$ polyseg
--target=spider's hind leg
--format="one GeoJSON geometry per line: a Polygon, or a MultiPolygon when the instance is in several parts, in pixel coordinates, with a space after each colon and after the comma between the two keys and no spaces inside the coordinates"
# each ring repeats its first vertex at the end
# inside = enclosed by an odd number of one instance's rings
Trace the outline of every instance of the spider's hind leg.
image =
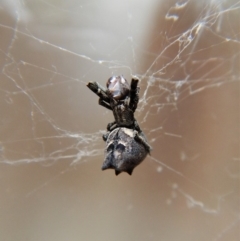
{"type": "Polygon", "coordinates": [[[108,137],[111,132],[112,131],[119,126],[117,124],[114,120],[114,122],[108,123],[107,128],[107,132],[105,134],[104,133],[102,137],[104,141],[107,141],[108,137]]]}
{"type": "Polygon", "coordinates": [[[134,121],[134,130],[135,130],[139,133],[143,132],[142,131],[140,128],[140,127],[136,119],[134,121]]]}
{"type": "Polygon", "coordinates": [[[117,124],[115,120],[114,122],[108,123],[107,128],[107,130],[111,132],[113,130],[119,126],[117,124]]]}
{"type": "Polygon", "coordinates": [[[110,131],[108,131],[108,132],[102,135],[103,140],[106,142],[110,133],[110,131]]]}

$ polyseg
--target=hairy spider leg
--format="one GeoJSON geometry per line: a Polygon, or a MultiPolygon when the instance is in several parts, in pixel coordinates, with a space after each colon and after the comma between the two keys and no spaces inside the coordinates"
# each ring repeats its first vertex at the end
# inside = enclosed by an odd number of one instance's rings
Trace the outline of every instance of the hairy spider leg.
{"type": "Polygon", "coordinates": [[[134,113],[137,107],[139,99],[139,92],[140,88],[138,86],[138,81],[140,81],[136,78],[132,78],[130,88],[130,101],[129,106],[130,108],[133,112],[134,113]]]}
{"type": "Polygon", "coordinates": [[[108,95],[106,91],[99,83],[95,82],[89,82],[87,85],[88,88],[94,92],[94,93],[100,97],[100,99],[107,103],[110,103],[110,100],[108,95]]]}

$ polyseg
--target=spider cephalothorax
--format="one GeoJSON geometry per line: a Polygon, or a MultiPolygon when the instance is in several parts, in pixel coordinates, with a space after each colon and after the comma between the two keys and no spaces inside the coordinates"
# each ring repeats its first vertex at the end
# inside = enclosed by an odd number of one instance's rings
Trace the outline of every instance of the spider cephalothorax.
{"type": "Polygon", "coordinates": [[[109,91],[112,97],[116,100],[120,100],[125,99],[126,96],[129,96],[130,87],[126,79],[123,78],[123,76],[114,76],[109,78],[106,84],[107,88],[109,91]]]}
{"type": "Polygon", "coordinates": [[[87,86],[95,93],[100,97],[99,104],[110,110],[112,109],[115,120],[114,122],[108,124],[107,128],[108,132],[107,134],[103,136],[105,142],[109,133],[113,130],[118,127],[125,127],[135,129],[139,132],[141,132],[140,128],[137,122],[134,117],[134,113],[137,107],[138,102],[139,98],[139,93],[138,80],[137,78],[133,78],[130,86],[127,81],[121,76],[112,76],[107,82],[107,88],[106,90],[102,87],[96,82],[89,82],[87,86]]]}
{"type": "Polygon", "coordinates": [[[115,140],[114,144],[120,135],[124,139],[128,139],[129,148],[124,148],[127,150],[129,159],[126,155],[121,155],[122,159],[117,161],[116,157],[116,151],[114,152],[115,156],[111,156],[111,158],[107,155],[102,169],[115,169],[116,175],[123,171],[131,174],[134,167],[140,163],[145,157],[147,153],[150,153],[151,148],[146,139],[135,118],[134,117],[134,113],[137,107],[139,99],[139,94],[138,79],[133,77],[130,86],[125,78],[124,80],[123,76],[114,76],[109,78],[106,85],[108,89],[105,89],[96,82],[89,82],[87,85],[93,92],[99,96],[99,104],[112,111],[114,116],[115,121],[108,124],[107,127],[107,133],[103,135],[103,139],[109,143],[110,139],[115,140]],[[130,155],[129,150],[132,150],[136,154],[134,150],[139,149],[139,146],[145,150],[142,155],[140,159],[138,157],[136,160],[132,159],[134,155],[130,155]],[[126,135],[126,133],[131,133],[130,135],[126,135]],[[111,138],[108,137],[111,135],[111,138]]]}

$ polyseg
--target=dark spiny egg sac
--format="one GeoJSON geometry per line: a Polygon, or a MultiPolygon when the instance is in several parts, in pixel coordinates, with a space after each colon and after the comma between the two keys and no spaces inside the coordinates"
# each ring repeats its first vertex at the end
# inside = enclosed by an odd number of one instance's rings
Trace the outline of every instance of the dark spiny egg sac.
{"type": "MultiPolygon", "coordinates": [[[[145,158],[148,153],[146,149],[143,144],[135,139],[136,131],[126,128],[116,128],[110,133],[106,142],[105,155],[105,159],[101,170],[111,169],[115,169],[116,176],[122,172],[127,172],[130,176],[132,173],[134,168],[142,162],[145,158]]],[[[142,133],[142,137],[146,141],[145,137],[142,133]]]]}

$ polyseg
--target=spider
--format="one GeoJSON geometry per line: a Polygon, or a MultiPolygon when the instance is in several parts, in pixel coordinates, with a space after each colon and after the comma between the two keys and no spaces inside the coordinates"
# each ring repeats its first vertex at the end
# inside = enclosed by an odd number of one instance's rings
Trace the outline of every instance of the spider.
{"type": "Polygon", "coordinates": [[[99,100],[99,104],[108,109],[112,111],[115,119],[115,121],[108,124],[107,127],[107,133],[103,135],[103,140],[107,141],[109,134],[115,129],[121,127],[125,127],[129,129],[136,130],[134,135],[134,139],[142,144],[146,149],[148,153],[150,153],[151,147],[147,142],[145,138],[143,138],[142,131],[139,126],[135,118],[134,117],[134,113],[137,107],[139,99],[139,94],[138,79],[134,77],[131,81],[131,85],[129,85],[126,79],[121,76],[114,76],[109,78],[106,84],[107,88],[106,90],[96,82],[88,82],[87,87],[100,97],[99,100]]]}

